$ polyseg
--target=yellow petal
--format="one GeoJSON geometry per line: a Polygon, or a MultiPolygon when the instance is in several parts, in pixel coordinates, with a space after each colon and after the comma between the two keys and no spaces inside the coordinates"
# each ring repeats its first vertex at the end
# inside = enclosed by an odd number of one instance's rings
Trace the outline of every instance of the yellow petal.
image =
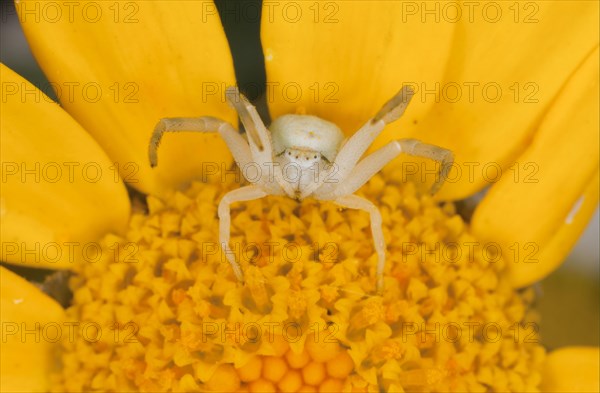
{"type": "Polygon", "coordinates": [[[575,392],[579,393],[600,391],[600,350],[596,347],[568,347],[556,350],[552,352],[546,357],[542,380],[541,390],[544,392],[575,392]]]}
{"type": "Polygon", "coordinates": [[[148,144],[154,127],[159,119],[165,117],[193,117],[210,115],[234,122],[236,113],[227,107],[224,98],[225,87],[235,83],[232,59],[216,8],[212,1],[169,1],[87,2],[82,3],[56,2],[50,7],[42,2],[25,0],[17,3],[17,11],[34,55],[58,93],[62,105],[103,147],[118,166],[125,181],[142,191],[157,194],[166,192],[165,188],[174,187],[201,175],[206,163],[229,164],[232,159],[218,134],[193,134],[169,135],[164,138],[158,155],[159,165],[155,170],[150,168],[147,154],[148,144]]]}
{"type": "Polygon", "coordinates": [[[122,231],[128,222],[130,206],[126,189],[114,170],[113,164],[94,140],[65,112],[34,86],[5,66],[0,64],[3,91],[2,114],[0,122],[2,167],[0,173],[2,184],[0,192],[0,214],[2,221],[2,248],[0,258],[5,262],[55,268],[69,268],[74,263],[89,261],[96,258],[99,247],[94,242],[107,231],[122,231]]]}
{"type": "Polygon", "coordinates": [[[594,212],[598,202],[599,129],[598,66],[598,48],[596,48],[568,81],[542,121],[529,148],[517,160],[516,169],[505,175],[490,190],[476,209],[472,222],[473,230],[479,238],[499,242],[509,263],[515,286],[526,286],[542,278],[559,266],[594,212]]]}
{"type": "MultiPolygon", "coordinates": [[[[554,233],[542,247],[542,244],[522,243],[519,256],[520,262],[514,263],[510,271],[514,287],[524,287],[544,278],[558,268],[565,259],[585,229],[598,206],[600,182],[599,183],[600,174],[598,171],[588,179],[588,185],[585,190],[573,205],[566,221],[570,224],[559,226],[554,233]]],[[[508,260],[514,262],[515,258],[514,254],[515,246],[509,251],[508,260]]]]}
{"type": "Polygon", "coordinates": [[[62,307],[24,279],[0,266],[0,294],[2,333],[2,349],[0,353],[0,390],[4,392],[28,392],[49,391],[49,385],[48,378],[52,367],[58,361],[53,356],[53,350],[57,349],[57,343],[68,327],[64,323],[64,313],[62,307]]]}
{"type": "MultiPolygon", "coordinates": [[[[549,107],[567,79],[598,44],[598,1],[483,2],[465,2],[460,5],[464,13],[458,24],[447,72],[437,89],[439,101],[413,136],[453,150],[456,157],[456,166],[450,174],[451,181],[441,190],[440,198],[459,199],[477,192],[494,180],[496,167],[507,169],[527,146],[541,117],[549,107]]],[[[434,94],[423,97],[428,101],[437,99],[434,94]]],[[[436,90],[433,86],[427,85],[429,90],[436,90]]]]}
{"type": "MultiPolygon", "coordinates": [[[[428,18],[424,24],[420,16],[413,14],[415,3],[387,1],[263,2],[261,34],[267,73],[267,95],[272,118],[300,109],[338,124],[348,136],[353,133],[405,84],[434,83],[440,79],[444,71],[455,24],[428,18]]],[[[421,119],[432,104],[414,101],[404,116],[393,129],[405,129],[421,119]]]]}

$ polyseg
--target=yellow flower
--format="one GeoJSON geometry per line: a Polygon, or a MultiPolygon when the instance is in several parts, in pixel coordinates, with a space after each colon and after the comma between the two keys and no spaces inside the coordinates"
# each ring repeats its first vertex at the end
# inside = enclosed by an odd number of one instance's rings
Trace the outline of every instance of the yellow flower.
{"type": "MultiPolygon", "coordinates": [[[[412,84],[418,94],[403,118],[386,129],[374,146],[399,137],[415,137],[453,150],[458,160],[436,201],[422,192],[432,180],[430,162],[397,160],[358,191],[380,207],[388,252],[384,295],[374,296],[375,259],[367,216],[355,211],[340,211],[331,204],[272,197],[235,206],[231,243],[237,245],[248,282],[238,285],[219,248],[216,204],[223,193],[238,186],[228,169],[233,160],[218,136],[181,135],[164,139],[158,168],[151,169],[145,155],[153,124],[161,117],[211,115],[234,123],[235,115],[223,102],[224,87],[235,83],[232,61],[214,4],[208,1],[63,3],[20,0],[16,8],[33,51],[61,100],[61,108],[19,76],[2,65],[2,262],[71,270],[72,305],[66,310],[23,279],[1,266],[2,335],[1,390],[218,391],[514,391],[555,390],[592,391],[598,387],[598,349],[566,348],[545,356],[536,333],[532,285],[559,266],[598,203],[598,2],[457,3],[453,2],[263,2],[261,34],[267,73],[267,100],[272,117],[302,111],[336,122],[348,136],[404,84],[412,84]],[[469,224],[457,215],[453,203],[489,187],[469,224]],[[147,210],[128,194],[121,180],[147,195],[147,210]],[[537,263],[525,263],[531,249],[537,263]]],[[[252,8],[238,4],[228,17],[252,18],[252,8]]]]}

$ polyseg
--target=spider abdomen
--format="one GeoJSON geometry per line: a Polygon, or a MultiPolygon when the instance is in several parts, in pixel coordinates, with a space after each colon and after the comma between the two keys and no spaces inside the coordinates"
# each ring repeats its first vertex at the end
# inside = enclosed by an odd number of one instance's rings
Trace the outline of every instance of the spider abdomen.
{"type": "MultiPolygon", "coordinates": [[[[274,120],[269,128],[272,134],[273,153],[277,156],[285,152],[289,149],[300,152],[317,152],[328,161],[332,162],[335,158],[342,142],[345,136],[335,124],[311,115],[296,115],[290,114],[281,116],[274,120]]],[[[312,156],[308,157],[308,161],[312,159],[312,156]]],[[[297,155],[295,152],[293,158],[297,155]]],[[[298,153],[300,159],[300,153],[298,153]]]]}

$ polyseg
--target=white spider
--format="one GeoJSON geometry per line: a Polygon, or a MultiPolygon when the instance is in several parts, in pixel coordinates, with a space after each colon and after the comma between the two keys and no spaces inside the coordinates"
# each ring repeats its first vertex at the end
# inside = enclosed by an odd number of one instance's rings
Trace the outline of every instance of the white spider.
{"type": "Polygon", "coordinates": [[[298,200],[310,197],[326,201],[331,201],[343,207],[358,209],[369,212],[372,235],[378,257],[377,272],[377,291],[383,290],[383,275],[385,264],[385,248],[381,214],[372,202],[353,194],[389,162],[401,153],[428,158],[440,162],[440,173],[432,189],[434,193],[443,183],[454,158],[451,151],[412,139],[395,140],[359,161],[361,157],[386,125],[401,117],[414,93],[410,87],[405,86],[382,107],[378,113],[349,138],[345,139],[339,128],[334,124],[314,116],[306,115],[283,115],[274,120],[268,130],[263,123],[254,106],[234,87],[227,88],[226,97],[229,103],[237,112],[246,130],[247,140],[229,123],[213,117],[181,118],[165,118],[160,120],[154,130],[149,147],[149,157],[152,168],[157,165],[157,149],[164,132],[218,132],[224,140],[245,177],[252,184],[229,192],[223,196],[218,207],[218,215],[220,219],[220,242],[238,280],[243,283],[243,273],[230,248],[230,205],[235,202],[254,200],[269,195],[285,195],[298,200]],[[247,175],[247,168],[259,169],[258,174],[254,179],[247,175]]]}

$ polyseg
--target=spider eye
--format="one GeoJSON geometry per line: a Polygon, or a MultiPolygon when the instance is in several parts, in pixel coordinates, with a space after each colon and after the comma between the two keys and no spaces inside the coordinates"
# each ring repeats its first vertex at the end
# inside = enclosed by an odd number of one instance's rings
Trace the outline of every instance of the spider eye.
{"type": "Polygon", "coordinates": [[[316,159],[317,157],[317,155],[313,155],[315,156],[312,158],[316,159]]]}

